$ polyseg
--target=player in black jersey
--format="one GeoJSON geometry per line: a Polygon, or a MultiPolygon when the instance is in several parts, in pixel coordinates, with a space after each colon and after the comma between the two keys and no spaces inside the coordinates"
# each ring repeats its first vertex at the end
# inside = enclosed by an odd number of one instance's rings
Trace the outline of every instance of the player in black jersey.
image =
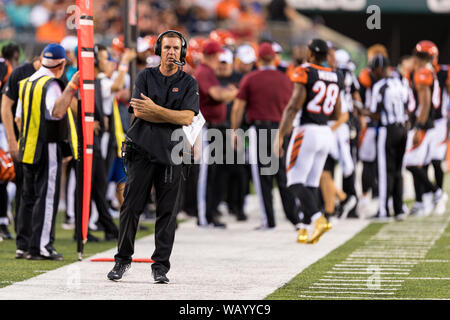
{"type": "Polygon", "coordinates": [[[287,185],[300,201],[303,207],[304,217],[298,233],[298,243],[314,243],[318,241],[323,233],[327,231],[327,220],[319,209],[318,187],[325,162],[330,149],[333,136],[330,128],[327,124],[328,120],[339,117],[341,107],[340,94],[343,87],[343,79],[337,72],[323,66],[328,50],[326,42],[320,39],[313,39],[308,46],[308,63],[300,66],[295,69],[291,77],[294,87],[291,98],[285,110],[275,142],[274,150],[278,150],[279,154],[283,155],[282,143],[283,139],[292,129],[292,125],[295,117],[301,110],[300,122],[295,124],[287,152],[286,161],[287,175],[287,185]],[[309,239],[307,228],[312,221],[316,226],[313,234],[309,239]]]}

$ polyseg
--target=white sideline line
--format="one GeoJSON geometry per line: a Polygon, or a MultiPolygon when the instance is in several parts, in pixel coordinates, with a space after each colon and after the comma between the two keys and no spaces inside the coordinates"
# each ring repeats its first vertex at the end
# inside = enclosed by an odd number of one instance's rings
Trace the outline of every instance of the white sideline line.
{"type": "Polygon", "coordinates": [[[388,298],[378,297],[374,299],[370,297],[359,297],[339,296],[321,296],[303,295],[299,295],[299,297],[306,298],[312,298],[333,299],[355,299],[362,300],[360,299],[369,300],[448,300],[450,299],[432,298],[408,298],[410,297],[400,298],[390,297],[388,298]]]}
{"type": "MultiPolygon", "coordinates": [[[[325,286],[330,286],[328,285],[338,286],[359,286],[363,284],[359,283],[349,283],[327,282],[325,283],[317,282],[312,285],[325,286]]],[[[386,284],[383,286],[379,286],[382,287],[400,287],[403,285],[399,284],[386,284]]]]}
{"type": "MultiPolygon", "coordinates": [[[[368,291],[372,290],[381,291],[395,291],[399,289],[397,288],[371,288],[367,287],[363,288],[358,288],[353,287],[347,289],[356,290],[363,290],[368,291]]],[[[309,289],[318,289],[337,290],[342,290],[347,288],[337,287],[328,287],[314,286],[310,286],[309,289]]]]}
{"type": "Polygon", "coordinates": [[[302,292],[309,293],[329,293],[334,294],[338,293],[345,294],[362,294],[373,295],[371,294],[378,295],[392,295],[396,293],[394,292],[388,292],[384,293],[378,292],[364,292],[346,291],[335,291],[337,292],[331,291],[314,291],[308,290],[302,292]]]}

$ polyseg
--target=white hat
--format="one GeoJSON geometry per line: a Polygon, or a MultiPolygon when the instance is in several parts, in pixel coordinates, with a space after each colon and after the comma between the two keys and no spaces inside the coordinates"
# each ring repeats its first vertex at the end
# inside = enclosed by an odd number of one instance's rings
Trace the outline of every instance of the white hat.
{"type": "Polygon", "coordinates": [[[236,57],[245,64],[249,64],[255,62],[256,60],[256,54],[252,46],[248,44],[244,44],[244,45],[239,46],[236,51],[236,57]]]}
{"type": "Polygon", "coordinates": [[[220,62],[224,62],[228,64],[234,63],[233,62],[233,54],[231,50],[227,48],[223,48],[224,52],[222,52],[219,56],[219,60],[220,62]]]}
{"type": "Polygon", "coordinates": [[[275,53],[280,54],[283,52],[283,49],[281,45],[277,42],[273,42],[272,45],[272,49],[273,49],[275,53]]]}
{"type": "Polygon", "coordinates": [[[137,42],[137,52],[139,53],[144,52],[151,48],[149,41],[146,38],[138,37],[137,42]]]}
{"type": "Polygon", "coordinates": [[[346,50],[340,49],[335,52],[335,57],[337,64],[339,68],[348,68],[349,63],[351,58],[349,54],[346,50]]]}
{"type": "Polygon", "coordinates": [[[73,52],[77,46],[78,44],[78,40],[76,36],[65,36],[67,37],[63,38],[60,44],[63,47],[65,51],[69,52],[73,52]]]}

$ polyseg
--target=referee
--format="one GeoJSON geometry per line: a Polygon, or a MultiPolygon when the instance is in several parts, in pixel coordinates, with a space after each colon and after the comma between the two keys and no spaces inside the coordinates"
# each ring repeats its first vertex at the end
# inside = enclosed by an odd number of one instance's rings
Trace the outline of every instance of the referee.
{"type": "Polygon", "coordinates": [[[106,276],[111,280],[119,280],[130,267],[134,250],[134,243],[140,215],[149,199],[153,184],[156,192],[155,250],[153,254],[152,275],[156,283],[165,283],[169,281],[166,275],[170,268],[169,258],[173,247],[176,225],[176,216],[181,205],[182,166],[173,164],[175,159],[171,159],[171,151],[177,142],[171,141],[172,132],[184,125],[191,125],[194,116],[199,112],[198,82],[178,67],[184,64],[188,44],[182,34],[176,31],[169,30],[159,35],[155,45],[155,53],[161,56],[161,65],[145,69],[138,74],[130,105],[135,117],[128,131],[127,149],[124,160],[128,161],[128,173],[124,193],[124,202],[121,208],[118,247],[118,251],[115,257],[115,266],[106,276]]]}
{"type": "MultiPolygon", "coordinates": [[[[16,119],[20,119],[20,131],[18,151],[18,161],[22,163],[23,169],[23,186],[21,192],[21,203],[18,214],[22,221],[31,221],[32,229],[28,248],[23,248],[30,253],[26,258],[30,260],[62,260],[63,256],[57,252],[53,246],[55,238],[55,219],[58,206],[62,159],[61,144],[67,135],[68,125],[66,114],[78,87],[79,76],[76,72],[66,88],[62,90],[64,86],[59,79],[63,74],[67,58],[63,47],[58,44],[49,44],[44,49],[42,55],[42,66],[28,78],[20,81],[19,90],[19,100],[16,112],[16,119]]],[[[73,122],[69,127],[74,131],[73,122]]]]}
{"type": "Polygon", "coordinates": [[[395,214],[395,219],[400,220],[405,217],[402,198],[403,194],[403,182],[401,173],[403,158],[405,153],[407,138],[407,130],[405,124],[407,120],[406,110],[408,99],[408,87],[398,76],[388,76],[388,68],[389,64],[388,59],[380,55],[374,58],[375,67],[382,67],[382,78],[374,84],[370,110],[372,117],[379,121],[378,137],[377,142],[378,166],[379,208],[377,215],[373,218],[383,221],[389,218],[389,213],[388,200],[392,195],[395,214]]]}

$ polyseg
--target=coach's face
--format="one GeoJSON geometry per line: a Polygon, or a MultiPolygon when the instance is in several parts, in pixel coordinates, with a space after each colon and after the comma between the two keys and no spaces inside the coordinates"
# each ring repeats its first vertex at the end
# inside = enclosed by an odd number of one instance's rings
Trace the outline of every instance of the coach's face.
{"type": "Polygon", "coordinates": [[[175,60],[180,61],[181,53],[181,48],[182,46],[181,39],[177,37],[164,37],[161,42],[161,62],[166,65],[170,64],[175,66],[175,64],[171,61],[175,60]]]}

